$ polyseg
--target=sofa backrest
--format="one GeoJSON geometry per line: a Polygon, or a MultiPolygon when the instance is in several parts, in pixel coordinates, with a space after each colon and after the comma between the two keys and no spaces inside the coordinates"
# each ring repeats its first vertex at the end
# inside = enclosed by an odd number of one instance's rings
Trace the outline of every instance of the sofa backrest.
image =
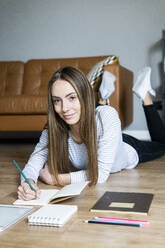
{"type": "Polygon", "coordinates": [[[62,67],[68,66],[72,66],[78,68],[84,72],[86,74],[88,73],[95,64],[107,57],[108,56],[99,56],[97,57],[88,57],[72,58],[50,59],[43,59],[29,60],[25,65],[24,77],[23,94],[28,95],[38,95],[43,96],[47,95],[48,89],[48,84],[51,77],[55,71],[62,67]]]}
{"type": "Polygon", "coordinates": [[[34,95],[47,96],[48,88],[48,84],[51,77],[55,71],[62,67],[67,66],[72,66],[78,68],[87,74],[95,64],[107,57],[108,56],[97,56],[93,57],[88,57],[68,58],[46,59],[36,59],[30,60],[26,63],[19,61],[15,61],[7,62],[9,61],[0,62],[0,96],[10,96],[29,95],[33,96],[34,95]]]}
{"type": "Polygon", "coordinates": [[[23,86],[24,67],[24,63],[20,61],[7,62],[3,61],[5,62],[0,62],[0,96],[15,96],[20,95],[22,94],[23,86]]]}

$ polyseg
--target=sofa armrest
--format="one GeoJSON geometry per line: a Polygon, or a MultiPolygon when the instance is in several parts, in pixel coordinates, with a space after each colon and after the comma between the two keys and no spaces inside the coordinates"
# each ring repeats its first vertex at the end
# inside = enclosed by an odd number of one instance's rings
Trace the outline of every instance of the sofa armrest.
{"type": "Polygon", "coordinates": [[[133,118],[133,99],[132,95],[133,77],[133,72],[123,67],[119,64],[115,64],[113,65],[108,65],[104,67],[104,70],[107,71],[111,72],[112,74],[116,76],[115,86],[115,90],[113,94],[112,94],[109,99],[111,107],[112,106],[117,110],[121,121],[121,125],[123,129],[125,127],[127,126],[132,122],[133,118]]]}

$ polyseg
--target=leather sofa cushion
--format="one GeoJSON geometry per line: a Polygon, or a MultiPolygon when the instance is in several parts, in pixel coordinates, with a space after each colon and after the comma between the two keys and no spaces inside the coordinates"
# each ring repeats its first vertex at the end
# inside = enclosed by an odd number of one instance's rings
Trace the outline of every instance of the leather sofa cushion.
{"type": "Polygon", "coordinates": [[[96,63],[103,59],[107,57],[108,56],[98,56],[100,57],[95,57],[75,58],[54,59],[42,59],[30,60],[25,64],[24,81],[23,90],[23,94],[28,95],[47,95],[48,89],[48,84],[50,79],[54,72],[58,70],[60,68],[66,66],[72,66],[78,68],[84,72],[86,75],[96,63]]]}
{"type": "Polygon", "coordinates": [[[3,113],[3,115],[10,114],[15,114],[13,115],[20,114],[46,114],[47,112],[47,96],[33,96],[23,95],[21,96],[16,96],[6,97],[8,96],[2,97],[0,99],[0,113],[3,113]]]}
{"type": "Polygon", "coordinates": [[[20,95],[22,94],[23,84],[24,68],[24,64],[23,62],[15,61],[11,62],[0,62],[0,96],[15,96],[20,95]]]}

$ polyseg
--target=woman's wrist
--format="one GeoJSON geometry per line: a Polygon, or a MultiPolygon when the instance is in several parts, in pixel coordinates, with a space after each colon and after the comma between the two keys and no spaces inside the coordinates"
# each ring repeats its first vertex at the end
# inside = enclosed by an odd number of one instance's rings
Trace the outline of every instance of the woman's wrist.
{"type": "MultiPolygon", "coordinates": [[[[36,184],[34,180],[31,178],[27,178],[30,183],[35,184],[36,184]]],[[[28,184],[24,178],[22,181],[21,179],[21,185],[24,183],[28,184]]]]}
{"type": "Polygon", "coordinates": [[[62,186],[66,185],[71,184],[71,178],[69,173],[64,173],[66,174],[60,174],[59,173],[58,178],[60,185],[64,185],[62,186]]]}

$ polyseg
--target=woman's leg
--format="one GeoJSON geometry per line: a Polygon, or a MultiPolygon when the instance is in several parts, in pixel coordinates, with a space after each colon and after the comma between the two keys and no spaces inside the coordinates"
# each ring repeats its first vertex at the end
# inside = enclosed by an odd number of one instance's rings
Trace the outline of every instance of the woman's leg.
{"type": "Polygon", "coordinates": [[[150,79],[151,69],[147,67],[140,72],[134,87],[133,88],[134,93],[143,101],[143,106],[149,131],[151,138],[152,141],[141,141],[135,138],[125,134],[123,134],[123,140],[126,144],[127,143],[133,147],[137,151],[139,158],[139,162],[146,162],[154,159],[160,157],[165,154],[165,128],[163,123],[154,105],[151,97],[150,94],[155,95],[155,93],[151,86],[150,79]]]}
{"type": "Polygon", "coordinates": [[[165,144],[165,127],[154,105],[150,94],[155,95],[155,93],[151,86],[150,78],[151,72],[151,68],[147,67],[146,67],[139,72],[135,85],[133,88],[133,92],[143,101],[143,106],[147,124],[148,128],[151,138],[151,140],[165,144]]]}
{"type": "Polygon", "coordinates": [[[151,138],[152,142],[153,141],[159,142],[165,144],[165,127],[163,122],[159,115],[159,114],[154,104],[150,104],[152,105],[143,105],[145,115],[148,128],[151,138]]]}
{"type": "Polygon", "coordinates": [[[136,138],[129,135],[123,133],[123,141],[128,144],[132,146],[137,152],[139,157],[139,163],[150,161],[154,159],[158,158],[164,155],[165,155],[165,144],[159,143],[161,142],[151,141],[145,141],[139,140],[136,138]]]}

